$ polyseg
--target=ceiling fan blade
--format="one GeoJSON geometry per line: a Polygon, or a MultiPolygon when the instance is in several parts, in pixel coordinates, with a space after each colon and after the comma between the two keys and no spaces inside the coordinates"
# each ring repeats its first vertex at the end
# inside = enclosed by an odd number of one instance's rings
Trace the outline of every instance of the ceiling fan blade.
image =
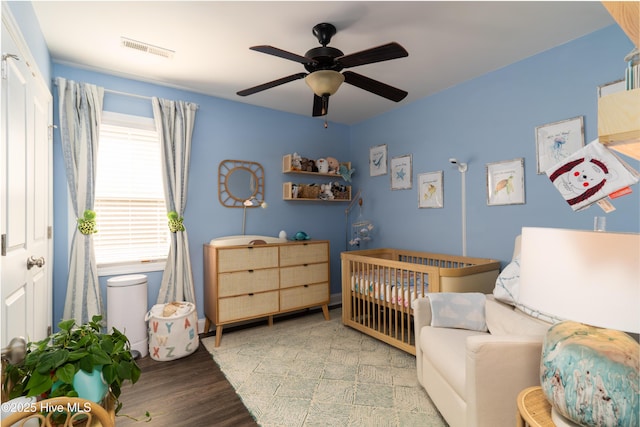
{"type": "Polygon", "coordinates": [[[260,45],[258,46],[254,46],[249,48],[252,50],[271,55],[286,59],[300,63],[305,64],[315,64],[318,62],[310,58],[309,58],[277,48],[272,46],[266,45],[260,45]]]}
{"type": "Polygon", "coordinates": [[[328,113],[328,108],[329,96],[324,96],[320,97],[320,96],[314,94],[313,107],[312,117],[323,116],[328,113]]]}
{"type": "Polygon", "coordinates": [[[304,78],[308,74],[304,73],[298,73],[285,77],[253,87],[239,91],[237,95],[241,96],[245,96],[249,95],[268,89],[290,82],[296,80],[304,78]]]}
{"type": "Polygon", "coordinates": [[[379,62],[408,56],[408,52],[399,44],[395,42],[392,42],[387,44],[365,50],[340,57],[336,58],[336,62],[340,64],[344,68],[348,68],[356,66],[379,62]]]}
{"type": "Polygon", "coordinates": [[[350,71],[345,71],[343,74],[345,78],[345,82],[364,90],[375,94],[393,101],[398,102],[405,98],[408,94],[408,92],[364,76],[350,71]]]}

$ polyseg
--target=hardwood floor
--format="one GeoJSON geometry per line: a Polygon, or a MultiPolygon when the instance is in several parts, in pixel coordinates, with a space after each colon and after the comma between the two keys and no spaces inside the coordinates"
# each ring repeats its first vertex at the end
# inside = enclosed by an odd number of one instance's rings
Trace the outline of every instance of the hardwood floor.
{"type": "Polygon", "coordinates": [[[207,350],[200,344],[199,349],[189,356],[173,361],[161,362],[155,361],[148,356],[137,361],[142,371],[139,381],[133,385],[129,384],[124,387],[120,398],[124,405],[116,418],[116,426],[123,426],[203,426],[258,426],[207,350]],[[144,414],[148,411],[152,417],[150,422],[132,420],[121,414],[144,420],[144,414]]]}

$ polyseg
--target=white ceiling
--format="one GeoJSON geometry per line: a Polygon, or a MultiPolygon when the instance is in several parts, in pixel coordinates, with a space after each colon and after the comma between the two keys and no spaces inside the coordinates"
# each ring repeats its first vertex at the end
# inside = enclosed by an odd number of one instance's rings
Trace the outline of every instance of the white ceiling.
{"type": "Polygon", "coordinates": [[[349,54],[393,41],[400,43],[409,53],[409,57],[351,68],[356,72],[410,92],[402,102],[396,103],[344,83],[330,101],[328,119],[337,123],[354,124],[567,42],[615,23],[600,2],[512,1],[485,2],[435,1],[384,2],[372,1],[286,1],[282,2],[262,1],[33,1],[33,6],[54,61],[139,80],[147,81],[250,104],[311,116],[313,94],[302,79],[246,97],[237,96],[236,91],[304,71],[302,64],[249,50],[250,45],[270,45],[301,55],[319,44],[311,32],[313,26],[321,22],[334,23],[338,31],[329,45],[349,54]],[[171,60],[120,47],[121,36],[176,51],[171,60]]]}

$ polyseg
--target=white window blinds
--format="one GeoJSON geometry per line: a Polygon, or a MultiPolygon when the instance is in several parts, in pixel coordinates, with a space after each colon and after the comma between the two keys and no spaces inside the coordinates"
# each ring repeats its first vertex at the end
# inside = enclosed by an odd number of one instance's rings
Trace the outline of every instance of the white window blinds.
{"type": "Polygon", "coordinates": [[[95,210],[97,214],[96,222],[98,233],[94,235],[96,261],[99,267],[137,263],[142,263],[166,259],[170,240],[164,196],[159,137],[152,119],[128,116],[108,112],[104,112],[100,132],[96,179],[96,191],[95,210]]]}

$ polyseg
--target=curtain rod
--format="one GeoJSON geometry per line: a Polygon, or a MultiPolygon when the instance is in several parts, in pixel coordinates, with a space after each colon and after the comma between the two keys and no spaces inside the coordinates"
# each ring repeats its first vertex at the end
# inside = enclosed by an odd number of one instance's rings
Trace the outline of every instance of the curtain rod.
{"type": "Polygon", "coordinates": [[[152,97],[148,96],[141,95],[124,92],[110,89],[104,88],[104,92],[107,93],[131,97],[148,100],[152,100],[152,97]]]}
{"type": "MultiPolygon", "coordinates": [[[[106,88],[103,88],[104,92],[107,93],[118,95],[125,96],[142,99],[147,100],[152,100],[153,97],[125,92],[110,89],[106,88]]],[[[57,87],[57,82],[55,79],[51,79],[53,80],[53,84],[57,87]]],[[[196,105],[196,108],[199,109],[199,105],[196,105]]]]}

